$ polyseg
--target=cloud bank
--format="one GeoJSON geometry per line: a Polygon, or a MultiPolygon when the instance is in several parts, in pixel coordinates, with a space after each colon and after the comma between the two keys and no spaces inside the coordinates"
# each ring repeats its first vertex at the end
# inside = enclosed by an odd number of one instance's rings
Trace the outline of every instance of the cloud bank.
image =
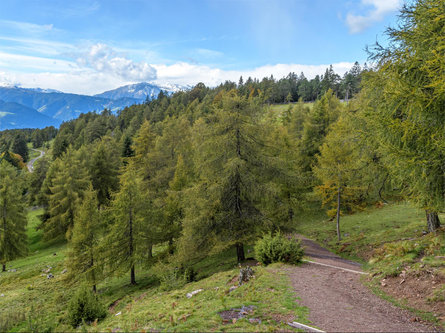
{"type": "Polygon", "coordinates": [[[385,16],[386,15],[399,9],[402,4],[402,0],[361,0],[361,4],[367,7],[371,6],[374,9],[369,10],[366,15],[356,15],[348,12],[346,19],[346,23],[349,28],[349,32],[352,34],[356,34],[361,32],[365,30],[371,26],[376,22],[382,21],[385,16]]]}

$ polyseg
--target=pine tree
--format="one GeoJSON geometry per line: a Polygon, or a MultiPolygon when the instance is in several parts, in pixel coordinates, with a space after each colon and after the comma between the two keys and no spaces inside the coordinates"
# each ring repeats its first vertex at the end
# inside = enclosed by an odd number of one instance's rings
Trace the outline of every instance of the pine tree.
{"type": "Polygon", "coordinates": [[[0,262],[2,265],[2,270],[6,271],[6,263],[18,257],[26,254],[27,246],[27,241],[26,228],[27,222],[25,206],[22,196],[22,181],[17,170],[5,161],[1,161],[0,164],[0,262]]]}
{"type": "Polygon", "coordinates": [[[74,226],[72,232],[67,259],[69,278],[76,281],[81,281],[85,279],[88,284],[93,287],[93,291],[96,292],[96,285],[101,276],[101,268],[99,260],[99,244],[102,221],[100,210],[98,208],[99,203],[95,192],[90,184],[89,188],[85,191],[84,198],[74,218],[74,226]]]}

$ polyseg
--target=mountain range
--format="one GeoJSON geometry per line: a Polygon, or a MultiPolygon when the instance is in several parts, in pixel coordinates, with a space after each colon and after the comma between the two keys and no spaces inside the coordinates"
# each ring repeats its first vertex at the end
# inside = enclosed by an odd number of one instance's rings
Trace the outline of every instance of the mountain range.
{"type": "Polygon", "coordinates": [[[134,104],[139,104],[145,102],[147,98],[150,99],[156,98],[161,90],[167,93],[173,93],[180,90],[188,89],[189,87],[176,85],[172,84],[160,86],[152,83],[144,82],[121,87],[92,96],[66,93],[51,89],[11,87],[0,87],[0,130],[18,128],[42,128],[48,126],[59,126],[61,122],[76,118],[82,113],[93,111],[99,112],[106,108],[114,112],[134,104]]]}

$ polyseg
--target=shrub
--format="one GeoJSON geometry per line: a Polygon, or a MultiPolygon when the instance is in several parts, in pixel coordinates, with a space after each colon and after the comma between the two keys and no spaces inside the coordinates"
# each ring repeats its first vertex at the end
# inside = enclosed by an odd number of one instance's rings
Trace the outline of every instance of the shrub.
{"type": "Polygon", "coordinates": [[[264,235],[262,239],[258,240],[255,245],[255,249],[256,259],[262,263],[266,265],[275,262],[280,262],[294,264],[301,262],[304,252],[301,246],[300,242],[293,239],[288,239],[283,236],[279,233],[276,233],[273,237],[270,233],[265,235],[264,235]]]}
{"type": "Polygon", "coordinates": [[[99,320],[105,318],[106,314],[106,310],[103,304],[101,304],[97,297],[88,286],[83,286],[79,288],[70,301],[68,307],[68,311],[69,323],[75,328],[79,326],[83,322],[90,323],[97,319],[99,320]]]}

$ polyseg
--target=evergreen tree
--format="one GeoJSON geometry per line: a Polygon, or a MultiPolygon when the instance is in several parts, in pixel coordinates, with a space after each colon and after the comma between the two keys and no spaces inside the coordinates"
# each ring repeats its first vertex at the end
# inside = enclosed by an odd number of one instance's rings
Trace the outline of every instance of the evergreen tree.
{"type": "Polygon", "coordinates": [[[98,208],[99,203],[96,194],[91,184],[85,192],[83,201],[76,214],[74,220],[74,226],[72,232],[72,236],[69,245],[69,250],[67,258],[69,277],[71,280],[80,281],[85,280],[92,287],[94,292],[96,292],[96,285],[101,276],[101,269],[99,261],[99,247],[100,233],[102,225],[101,214],[98,208]]]}
{"type": "Polygon", "coordinates": [[[6,263],[20,256],[26,254],[27,246],[27,240],[26,229],[27,221],[25,207],[22,196],[22,181],[20,178],[19,172],[5,161],[1,161],[0,164],[0,262],[2,265],[2,271],[6,271],[6,263]]]}
{"type": "Polygon", "coordinates": [[[315,161],[315,155],[319,153],[319,150],[328,131],[329,125],[336,121],[342,109],[342,106],[340,102],[334,95],[332,90],[328,90],[319,101],[316,102],[306,118],[303,125],[303,131],[300,143],[300,149],[302,168],[303,171],[310,172],[313,164],[315,161]]]}
{"type": "Polygon", "coordinates": [[[21,156],[24,162],[27,162],[29,157],[29,152],[25,138],[21,135],[17,135],[13,143],[11,148],[12,152],[13,152],[21,156]]]}

